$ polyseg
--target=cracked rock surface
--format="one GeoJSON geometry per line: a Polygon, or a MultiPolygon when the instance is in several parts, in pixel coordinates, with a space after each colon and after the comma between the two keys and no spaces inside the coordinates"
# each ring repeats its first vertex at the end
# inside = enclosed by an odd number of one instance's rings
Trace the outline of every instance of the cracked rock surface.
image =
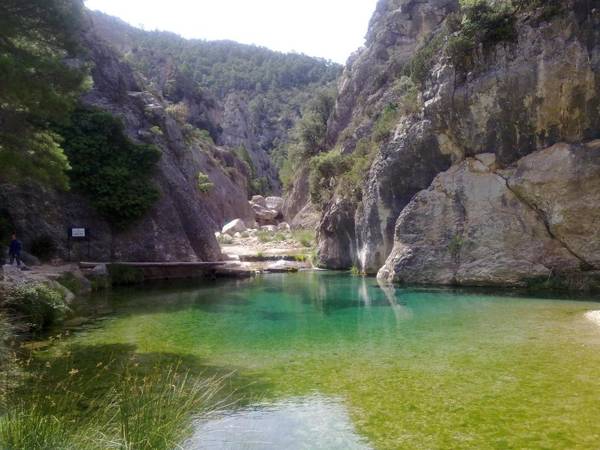
{"type": "Polygon", "coordinates": [[[437,176],[429,188],[418,193],[402,212],[397,221],[393,250],[378,275],[380,279],[415,284],[468,285],[487,286],[526,286],[530,280],[600,269],[600,140],[583,145],[558,144],[524,157],[505,170],[497,170],[495,155],[487,154],[467,159],[437,176]]]}

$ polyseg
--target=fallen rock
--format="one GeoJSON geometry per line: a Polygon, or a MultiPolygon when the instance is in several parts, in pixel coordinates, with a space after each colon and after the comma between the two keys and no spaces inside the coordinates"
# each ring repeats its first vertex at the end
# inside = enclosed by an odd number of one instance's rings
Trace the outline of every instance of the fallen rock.
{"type": "Polygon", "coordinates": [[[237,232],[242,232],[246,230],[247,229],[245,224],[244,223],[241,219],[236,219],[231,222],[225,225],[222,230],[222,234],[227,234],[232,235],[236,233],[237,232]]]}
{"type": "Polygon", "coordinates": [[[271,196],[272,197],[267,197],[265,200],[266,204],[265,206],[269,209],[277,211],[278,214],[282,214],[284,202],[283,198],[279,197],[271,196]]]}
{"type": "Polygon", "coordinates": [[[275,210],[266,208],[260,205],[255,203],[251,203],[252,210],[254,211],[257,223],[262,224],[276,224],[276,219],[279,215],[279,212],[275,210]]]}
{"type": "Polygon", "coordinates": [[[278,273],[297,272],[299,268],[297,263],[283,260],[281,260],[274,263],[267,265],[264,270],[270,272],[274,273],[278,273]]]}
{"type": "Polygon", "coordinates": [[[256,195],[254,196],[253,196],[250,202],[251,204],[253,203],[259,205],[263,207],[267,207],[266,199],[262,196],[260,195],[256,195]]]}
{"type": "Polygon", "coordinates": [[[286,222],[282,222],[277,226],[277,230],[280,231],[284,231],[288,232],[292,230],[291,229],[290,225],[286,222]]]}
{"type": "Polygon", "coordinates": [[[267,231],[270,232],[275,232],[277,231],[277,227],[274,225],[264,225],[266,226],[261,226],[261,230],[267,231]]]}

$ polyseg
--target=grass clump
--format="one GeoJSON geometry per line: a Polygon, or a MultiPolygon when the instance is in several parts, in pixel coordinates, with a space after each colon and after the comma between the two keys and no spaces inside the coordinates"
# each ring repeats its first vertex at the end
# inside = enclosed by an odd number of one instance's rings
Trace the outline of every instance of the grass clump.
{"type": "Polygon", "coordinates": [[[203,193],[207,193],[211,192],[214,188],[214,183],[211,182],[209,176],[204,173],[201,170],[198,174],[197,178],[197,182],[199,190],[203,193]]]}
{"type": "Polygon", "coordinates": [[[295,241],[299,243],[304,247],[309,248],[313,247],[315,244],[316,238],[314,230],[304,229],[298,229],[292,231],[292,236],[295,241]]]}
{"type": "Polygon", "coordinates": [[[2,407],[3,413],[0,419],[0,439],[5,449],[84,449],[96,450],[113,448],[124,449],[157,450],[177,448],[192,431],[193,420],[217,409],[223,404],[216,399],[223,385],[223,378],[193,378],[189,372],[181,371],[178,366],[145,370],[130,362],[122,368],[112,367],[115,363],[98,364],[96,375],[79,370],[64,362],[57,368],[48,361],[46,371],[40,373],[20,388],[9,392],[2,407]],[[103,373],[116,370],[118,376],[113,379],[114,383],[106,385],[103,373]],[[64,372],[61,377],[57,377],[60,371],[64,372]]]}
{"type": "Polygon", "coordinates": [[[64,315],[69,309],[62,294],[56,290],[42,283],[33,283],[31,284],[22,284],[11,287],[5,292],[3,303],[3,307],[20,322],[27,326],[28,330],[34,333],[38,333],[47,329],[52,325],[62,319],[64,315]]]}
{"type": "Polygon", "coordinates": [[[116,286],[127,285],[131,285],[140,284],[144,282],[144,275],[143,270],[138,268],[122,264],[109,264],[107,267],[111,280],[111,284],[116,286]]]}

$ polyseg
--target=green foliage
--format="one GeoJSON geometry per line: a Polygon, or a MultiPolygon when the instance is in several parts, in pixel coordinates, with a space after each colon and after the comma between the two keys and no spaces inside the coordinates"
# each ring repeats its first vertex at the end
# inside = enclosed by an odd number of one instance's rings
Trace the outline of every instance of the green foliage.
{"type": "Polygon", "coordinates": [[[247,149],[243,145],[234,149],[234,152],[238,159],[244,163],[250,176],[248,180],[248,192],[250,196],[257,195],[265,195],[270,191],[272,186],[267,178],[263,177],[258,177],[255,166],[247,149]]]}
{"type": "Polygon", "coordinates": [[[511,42],[517,39],[515,10],[509,2],[496,2],[492,3],[488,0],[461,0],[460,20],[454,21],[452,33],[448,38],[447,52],[456,67],[463,70],[468,70],[473,63],[474,51],[481,45],[484,50],[503,42],[511,42]]]}
{"type": "Polygon", "coordinates": [[[430,36],[429,38],[422,46],[418,48],[407,67],[408,73],[415,83],[421,86],[424,86],[425,82],[431,71],[435,63],[440,50],[443,46],[444,40],[444,36],[440,33],[430,36]]]}
{"type": "Polygon", "coordinates": [[[187,123],[190,114],[188,106],[183,101],[178,103],[169,105],[165,108],[166,113],[170,116],[181,125],[187,123]]]}
{"type": "Polygon", "coordinates": [[[393,104],[389,103],[380,114],[374,125],[372,132],[372,137],[376,143],[381,143],[389,138],[394,127],[397,123],[401,112],[397,104],[393,104]]]}
{"type": "Polygon", "coordinates": [[[98,110],[79,108],[72,114],[70,125],[59,128],[65,139],[64,147],[72,166],[70,176],[73,187],[88,197],[95,208],[116,228],[124,228],[145,215],[160,195],[151,180],[154,168],[161,156],[160,151],[155,146],[132,143],[125,135],[121,121],[106,113],[98,110]]]}
{"type": "Polygon", "coordinates": [[[46,262],[51,260],[56,254],[57,246],[55,240],[50,236],[46,235],[42,235],[32,240],[29,246],[29,252],[38,258],[42,261],[46,262]]]}
{"type": "Polygon", "coordinates": [[[93,368],[75,367],[74,362],[66,358],[58,362],[48,361],[46,368],[27,384],[27,389],[14,389],[8,394],[0,421],[0,439],[5,449],[78,449],[101,450],[111,448],[149,450],[165,450],[179,447],[181,442],[192,433],[193,419],[219,408],[218,396],[223,386],[223,379],[212,377],[200,379],[180,370],[178,366],[164,368],[140,369],[138,363],[130,362],[122,368],[112,361],[101,361],[93,368]],[[108,369],[117,373],[116,381],[106,387],[101,376],[108,369]]]}
{"type": "Polygon", "coordinates": [[[448,249],[453,258],[457,258],[460,254],[461,249],[462,249],[464,244],[464,240],[462,236],[456,235],[452,237],[452,238],[448,245],[448,249]]]}
{"type": "Polygon", "coordinates": [[[159,126],[152,126],[149,131],[156,136],[163,136],[164,134],[162,130],[159,126]]]}
{"type": "Polygon", "coordinates": [[[303,246],[309,248],[313,247],[315,244],[316,238],[314,230],[302,229],[292,230],[292,236],[295,241],[299,243],[303,246]]]}
{"type": "Polygon", "coordinates": [[[310,162],[309,190],[312,203],[318,207],[322,207],[330,200],[337,178],[349,170],[350,166],[347,156],[341,155],[336,149],[329,152],[322,153],[312,158],[310,162]]]}
{"type": "Polygon", "coordinates": [[[290,188],[295,174],[299,167],[303,166],[304,161],[326,150],[327,148],[327,123],[335,104],[335,97],[333,92],[325,90],[320,92],[316,98],[306,107],[302,117],[297,123],[291,133],[290,141],[286,146],[281,149],[277,159],[279,159],[280,177],[286,189],[290,188]]]}
{"type": "Polygon", "coordinates": [[[198,173],[197,180],[198,187],[200,191],[200,192],[205,193],[205,194],[211,192],[214,188],[214,183],[211,182],[209,177],[201,171],[198,173]]]}
{"type": "Polygon", "coordinates": [[[514,0],[512,3],[514,9],[518,12],[539,11],[541,20],[550,20],[564,12],[565,8],[565,2],[562,0],[514,0]]]}
{"type": "Polygon", "coordinates": [[[140,284],[144,282],[144,273],[142,269],[123,264],[108,264],[107,267],[111,280],[111,284],[115,286],[123,286],[140,284]]]}
{"type": "Polygon", "coordinates": [[[60,146],[60,136],[50,130],[49,123],[65,120],[75,105],[76,99],[84,87],[85,73],[83,69],[68,67],[63,61],[78,54],[77,39],[78,28],[81,22],[82,4],[76,0],[3,0],[0,4],[0,137],[0,163],[3,178],[13,181],[20,181],[24,179],[34,179],[66,188],[69,183],[65,173],[69,166],[60,146]]]}
{"type": "Polygon", "coordinates": [[[27,325],[30,330],[34,332],[40,332],[45,330],[61,318],[68,309],[62,294],[48,286],[41,283],[34,284],[23,284],[14,286],[8,289],[5,296],[3,307],[18,318],[22,322],[27,325]]]}
{"type": "Polygon", "coordinates": [[[362,271],[356,266],[353,265],[350,270],[351,275],[354,276],[360,276],[364,275],[362,271]]]}
{"type": "Polygon", "coordinates": [[[398,107],[399,112],[404,115],[419,113],[422,107],[420,96],[420,91],[418,87],[410,77],[406,76],[402,76],[394,82],[393,89],[394,94],[399,98],[398,107]]]}

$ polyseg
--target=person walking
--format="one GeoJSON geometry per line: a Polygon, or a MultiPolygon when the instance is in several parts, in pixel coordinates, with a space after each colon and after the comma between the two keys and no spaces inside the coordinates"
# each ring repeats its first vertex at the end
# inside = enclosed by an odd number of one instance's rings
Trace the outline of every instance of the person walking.
{"type": "Polygon", "coordinates": [[[21,255],[22,245],[21,241],[17,239],[17,235],[13,233],[9,248],[9,256],[10,264],[11,266],[16,259],[17,266],[20,267],[21,265],[21,255]]]}

